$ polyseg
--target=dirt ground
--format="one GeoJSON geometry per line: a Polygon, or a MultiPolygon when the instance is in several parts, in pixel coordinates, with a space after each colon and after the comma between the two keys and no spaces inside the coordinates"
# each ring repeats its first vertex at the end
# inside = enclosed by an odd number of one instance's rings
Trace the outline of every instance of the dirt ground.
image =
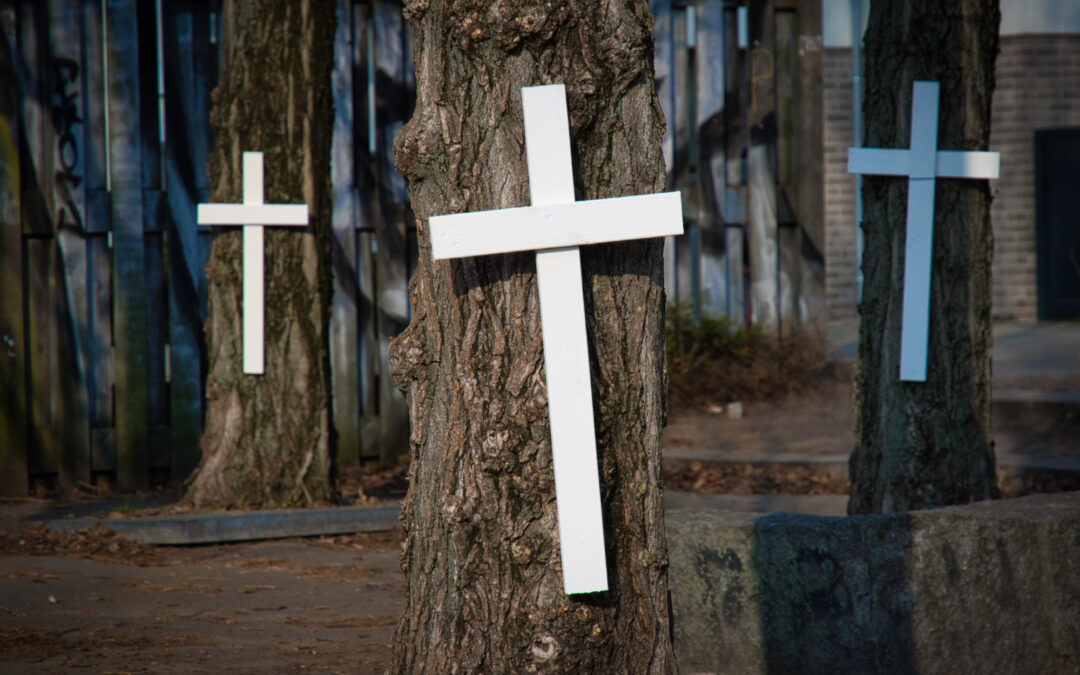
{"type": "MultiPolygon", "coordinates": [[[[404,578],[399,568],[400,532],[317,539],[297,539],[198,547],[149,547],[102,531],[61,535],[38,528],[0,535],[0,673],[195,673],[240,672],[378,673],[387,665],[394,626],[404,604],[404,578]]],[[[747,403],[743,419],[730,419],[709,401],[671,417],[665,436],[665,451],[719,451],[748,464],[723,467],[703,461],[665,462],[666,489],[745,494],[831,494],[847,492],[847,481],[825,471],[749,464],[770,457],[847,455],[852,447],[851,385],[846,377],[830,377],[802,392],[773,402],[747,403]]],[[[1011,453],[1041,448],[1055,455],[1072,450],[1078,435],[1075,420],[1059,428],[1033,429],[1004,419],[995,426],[995,434],[1011,453]]],[[[385,466],[342,476],[345,495],[362,503],[393,498],[406,488],[401,466],[385,466]]],[[[1034,490],[1080,489],[1080,485],[1055,482],[1039,484],[1005,475],[1001,483],[1014,495],[1034,490]]]]}
{"type": "Polygon", "coordinates": [[[404,579],[399,567],[400,532],[317,539],[297,539],[198,547],[147,547],[104,533],[59,535],[33,530],[0,539],[0,671],[7,673],[268,673],[273,672],[380,673],[388,662],[393,629],[404,606],[404,579]]]}

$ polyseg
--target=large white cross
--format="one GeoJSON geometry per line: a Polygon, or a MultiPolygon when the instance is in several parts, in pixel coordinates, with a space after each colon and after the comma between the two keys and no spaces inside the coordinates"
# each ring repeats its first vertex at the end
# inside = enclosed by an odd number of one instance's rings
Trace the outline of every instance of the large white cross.
{"type": "Polygon", "coordinates": [[[307,204],[264,204],[263,154],[259,152],[243,152],[243,204],[197,204],[197,223],[204,225],[243,225],[243,280],[242,284],[243,342],[243,369],[246,374],[264,374],[264,226],[302,226],[308,224],[307,204]]]}
{"type": "Polygon", "coordinates": [[[900,379],[907,381],[925,381],[928,343],[935,178],[997,179],[999,175],[1000,155],[996,152],[937,150],[939,83],[930,81],[915,81],[912,99],[910,149],[849,148],[848,171],[852,173],[901,176],[909,177],[904,271],[900,365],[900,379]]]}
{"type": "Polygon", "coordinates": [[[536,258],[564,588],[567,594],[604,591],[608,588],[595,439],[579,245],[682,234],[681,194],[677,192],[575,202],[567,110],[563,85],[522,88],[522,96],[531,205],[526,207],[439,216],[429,218],[433,259],[441,259],[535,250],[536,258]]]}

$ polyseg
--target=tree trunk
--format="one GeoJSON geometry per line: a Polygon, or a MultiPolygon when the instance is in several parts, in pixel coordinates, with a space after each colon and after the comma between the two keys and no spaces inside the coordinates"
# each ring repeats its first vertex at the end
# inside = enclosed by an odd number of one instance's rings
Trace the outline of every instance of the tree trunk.
{"type": "Polygon", "coordinates": [[[206,426],[201,441],[203,458],[186,485],[185,501],[197,505],[284,505],[330,499],[334,494],[331,469],[330,382],[328,347],[329,305],[331,289],[330,247],[331,195],[329,171],[333,113],[330,83],[335,25],[335,4],[328,0],[226,0],[223,16],[224,50],[221,82],[214,93],[211,123],[217,135],[207,168],[211,181],[212,202],[241,202],[241,152],[264,152],[265,203],[307,203],[311,222],[307,228],[265,228],[265,375],[255,376],[243,374],[241,322],[242,236],[238,229],[216,234],[206,269],[209,286],[207,334],[209,365],[206,426]]]}
{"type": "MultiPolygon", "coordinates": [[[[983,180],[937,179],[935,198],[927,379],[924,383],[899,381],[899,354],[906,215],[907,180],[867,176],[863,188],[865,247],[857,382],[856,449],[851,459],[851,513],[891,512],[969,502],[998,496],[990,428],[990,359],[991,341],[990,282],[992,247],[989,184],[983,180]]],[[[866,37],[864,113],[867,147],[908,148],[913,80],[940,81],[939,149],[986,150],[989,140],[991,103],[1000,14],[996,0],[907,0],[872,3],[866,37]]]]}
{"type": "Polygon", "coordinates": [[[412,323],[390,348],[395,379],[405,392],[411,415],[410,491],[403,504],[408,605],[396,631],[391,672],[673,672],[675,665],[670,641],[659,446],[664,409],[662,243],[658,240],[584,248],[582,259],[602,498],[611,590],[598,594],[566,596],[562,585],[534,255],[521,254],[432,262],[426,221],[431,215],[527,205],[529,200],[520,90],[521,86],[566,83],[578,199],[587,199],[654,192],[663,188],[665,174],[660,144],[664,126],[654,87],[650,17],[644,0],[615,4],[554,1],[547,3],[420,0],[405,4],[414,31],[418,89],[415,115],[394,140],[397,167],[409,181],[418,230],[419,264],[411,283],[412,323]]]}

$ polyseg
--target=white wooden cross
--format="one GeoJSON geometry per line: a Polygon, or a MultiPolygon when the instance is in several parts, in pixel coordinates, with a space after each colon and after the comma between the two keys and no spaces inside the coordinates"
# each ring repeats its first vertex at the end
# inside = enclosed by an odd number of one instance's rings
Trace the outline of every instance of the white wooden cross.
{"type": "Polygon", "coordinates": [[[604,591],[608,588],[595,439],[579,245],[682,234],[681,194],[677,192],[575,202],[565,91],[561,85],[522,88],[531,206],[442,216],[429,218],[433,259],[442,259],[536,250],[536,258],[564,588],[567,594],[604,591]]]}
{"type": "Polygon", "coordinates": [[[204,225],[243,225],[243,280],[242,284],[243,342],[243,369],[246,374],[264,374],[264,226],[303,226],[308,224],[307,204],[264,204],[263,156],[262,152],[243,152],[243,204],[197,204],[197,223],[204,225]]]}
{"type": "Polygon", "coordinates": [[[925,382],[928,344],[935,178],[997,179],[999,175],[1000,155],[996,152],[937,150],[939,83],[930,81],[915,81],[912,99],[910,149],[849,148],[848,171],[852,173],[901,176],[909,176],[905,249],[900,364],[900,380],[925,382]]]}

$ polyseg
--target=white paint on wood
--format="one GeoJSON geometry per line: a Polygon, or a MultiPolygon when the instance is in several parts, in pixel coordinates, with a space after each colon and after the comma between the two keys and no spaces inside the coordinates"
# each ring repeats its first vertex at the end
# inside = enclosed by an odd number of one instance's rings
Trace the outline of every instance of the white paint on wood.
{"type": "Polygon", "coordinates": [[[900,360],[900,379],[906,381],[925,381],[927,368],[935,181],[937,177],[976,179],[995,179],[999,176],[1000,154],[995,152],[959,151],[940,151],[936,149],[939,105],[939,86],[937,82],[915,81],[912,101],[910,149],[849,148],[848,171],[852,173],[900,176],[908,176],[909,181],[900,360]]]}
{"type": "Polygon", "coordinates": [[[243,204],[197,204],[197,223],[203,225],[243,225],[243,285],[242,290],[243,334],[243,369],[246,374],[264,374],[264,316],[265,311],[264,288],[264,226],[303,226],[308,224],[308,212],[306,204],[264,204],[263,156],[261,152],[243,152],[243,204]]]}
{"type": "Polygon", "coordinates": [[[537,249],[536,258],[564,587],[567,594],[605,591],[608,585],[583,298],[583,288],[578,245],[682,234],[682,217],[679,193],[575,202],[564,85],[522,88],[531,206],[429,218],[433,257],[439,259],[537,249]]]}
{"type": "Polygon", "coordinates": [[[673,209],[680,208],[679,192],[666,193],[504,209],[481,212],[435,216],[430,219],[432,251],[436,259],[458,258],[511,252],[571,247],[641,238],[682,234],[682,222],[671,222],[669,216],[673,209]]]}

